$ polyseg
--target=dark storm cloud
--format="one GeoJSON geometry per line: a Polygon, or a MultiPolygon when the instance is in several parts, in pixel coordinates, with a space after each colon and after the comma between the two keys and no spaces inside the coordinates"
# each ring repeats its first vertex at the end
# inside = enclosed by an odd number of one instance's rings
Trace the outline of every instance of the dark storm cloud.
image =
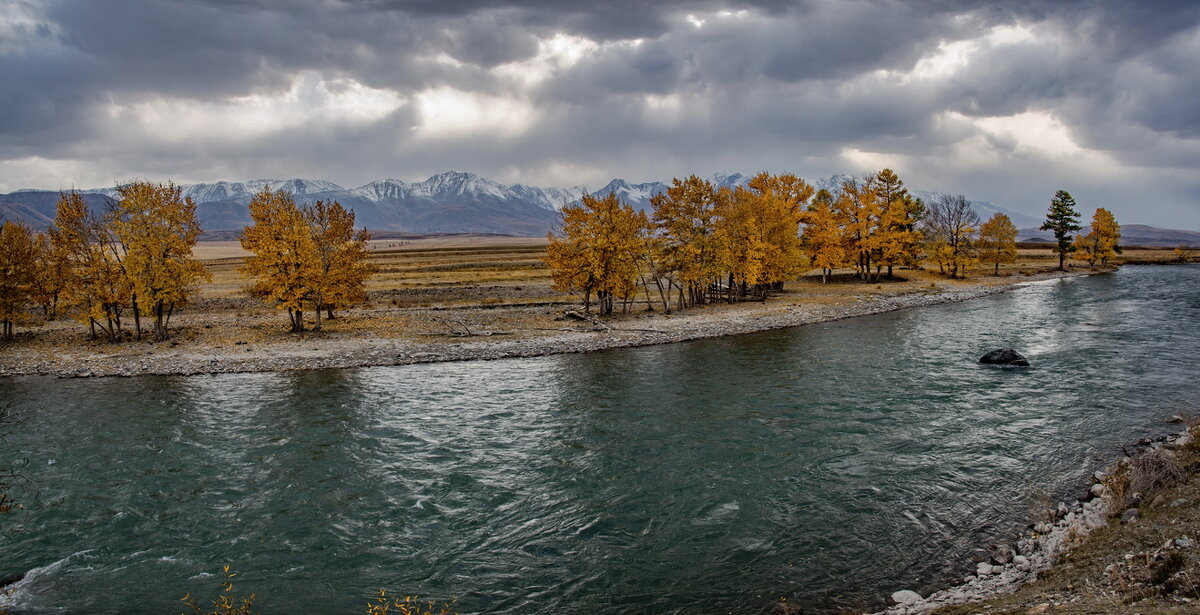
{"type": "MultiPolygon", "coordinates": [[[[689,171],[776,169],[822,174],[846,168],[845,149],[909,159],[912,173],[958,191],[988,185],[991,200],[1025,199],[1014,178],[1083,177],[1070,160],[1030,157],[1025,136],[981,129],[973,119],[1039,113],[1055,117],[1072,141],[1133,176],[1141,169],[1175,199],[1200,200],[1188,170],[1200,162],[1200,4],[1193,1],[919,1],[879,0],[602,2],[574,0],[324,0],[315,2],[252,0],[7,0],[13,8],[0,14],[0,75],[7,89],[0,101],[0,162],[30,159],[66,160],[105,173],[158,173],[207,179],[240,179],[246,168],[283,175],[309,174],[348,183],[386,176],[412,177],[455,167],[535,182],[556,165],[643,180],[689,171]],[[292,93],[305,75],[328,82],[327,90],[359,84],[410,102],[369,122],[335,117],[247,138],[198,137],[185,146],[138,123],[138,103],[170,100],[205,107],[253,95],[270,98],[292,93]],[[526,129],[420,140],[417,94],[439,88],[524,101],[533,117],[526,129]],[[575,62],[542,68],[548,74],[529,85],[495,70],[502,65],[533,61],[547,40],[563,34],[590,40],[594,46],[575,62]],[[956,43],[970,53],[967,67],[942,69],[921,65],[956,43]],[[996,182],[977,168],[953,171],[973,154],[964,144],[983,149],[996,182]],[[1032,33],[1014,43],[988,39],[1003,25],[1032,33]],[[956,159],[934,166],[938,155],[956,159]]],[[[8,187],[24,181],[0,177],[8,187]]]]}

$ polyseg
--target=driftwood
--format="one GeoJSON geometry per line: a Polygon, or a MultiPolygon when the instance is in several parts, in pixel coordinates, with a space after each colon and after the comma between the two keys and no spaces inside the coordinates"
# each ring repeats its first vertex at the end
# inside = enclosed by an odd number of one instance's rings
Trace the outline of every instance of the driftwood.
{"type": "Polygon", "coordinates": [[[618,328],[607,326],[597,326],[590,328],[572,327],[544,328],[538,327],[526,328],[523,330],[548,331],[577,332],[640,332],[666,334],[670,332],[653,329],[629,328],[618,328]]]}
{"type": "Polygon", "coordinates": [[[466,324],[461,321],[448,321],[443,319],[439,319],[450,331],[440,334],[455,337],[487,336],[500,335],[511,335],[513,331],[490,331],[486,330],[478,331],[472,331],[466,324]],[[461,329],[454,328],[453,324],[457,324],[461,329]]]}

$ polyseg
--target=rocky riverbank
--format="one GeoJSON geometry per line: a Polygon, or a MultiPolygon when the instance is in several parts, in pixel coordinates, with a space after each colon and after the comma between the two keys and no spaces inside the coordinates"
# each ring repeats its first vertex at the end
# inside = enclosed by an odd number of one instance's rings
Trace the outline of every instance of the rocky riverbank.
{"type": "MultiPolygon", "coordinates": [[[[532,305],[434,306],[402,310],[407,323],[398,334],[371,328],[371,322],[385,309],[361,310],[343,315],[340,330],[294,335],[278,333],[247,335],[232,333],[214,340],[202,337],[192,343],[185,334],[171,342],[123,344],[64,342],[53,344],[10,345],[0,357],[0,376],[35,375],[74,377],[201,374],[326,369],[470,360],[483,360],[587,352],[613,348],[662,344],[757,332],[973,299],[1009,290],[1033,282],[1082,275],[1077,273],[1047,272],[1011,278],[988,278],[926,286],[842,285],[853,291],[822,300],[797,291],[763,302],[711,305],[671,314],[657,312],[626,315],[604,320],[578,321],[562,318],[563,306],[532,305]]],[[[233,326],[233,314],[202,314],[191,318],[200,332],[233,326]]],[[[276,315],[268,313],[260,317],[276,330],[276,315]]],[[[66,323],[73,328],[66,335],[79,336],[78,325],[66,323]]]]}
{"type": "Polygon", "coordinates": [[[1140,450],[1093,474],[1093,485],[1086,496],[1069,504],[1060,501],[1011,545],[999,545],[988,560],[976,563],[975,574],[966,577],[962,583],[924,597],[907,589],[891,594],[893,606],[872,615],[911,615],[929,613],[952,615],[972,613],[1128,613],[1132,602],[1154,597],[1189,606],[1198,580],[1175,584],[1187,592],[1172,597],[1170,576],[1189,573],[1185,562],[1169,575],[1162,575],[1161,562],[1200,559],[1196,551],[1195,521],[1185,518],[1195,512],[1194,498],[1181,497],[1172,489],[1200,490],[1196,474],[1197,450],[1193,427],[1171,436],[1139,442],[1140,450]],[[1157,526],[1171,528],[1151,540],[1152,548],[1128,554],[1104,566],[1102,575],[1094,574],[1099,565],[1085,566],[1063,563],[1078,550],[1106,551],[1111,544],[1119,551],[1130,550],[1139,541],[1133,526],[1145,531],[1142,509],[1146,509],[1157,526]],[[1108,535],[1091,537],[1103,529],[1108,535]]]}

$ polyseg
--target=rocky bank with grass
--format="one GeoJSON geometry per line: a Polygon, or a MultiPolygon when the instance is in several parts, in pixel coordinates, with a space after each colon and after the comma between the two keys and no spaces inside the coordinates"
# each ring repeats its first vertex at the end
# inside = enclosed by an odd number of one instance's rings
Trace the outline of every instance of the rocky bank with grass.
{"type": "MultiPolygon", "coordinates": [[[[1138,442],[1131,453],[1093,474],[1089,493],[1071,503],[1060,502],[1039,512],[1028,531],[1010,544],[994,547],[990,559],[975,563],[975,571],[959,584],[924,597],[908,589],[891,594],[893,606],[872,615],[913,615],[917,614],[960,615],[979,613],[1039,615],[1049,613],[1200,613],[1200,514],[1200,445],[1197,441],[1200,423],[1194,422],[1177,434],[1138,442]]],[[[1174,416],[1171,422],[1185,422],[1182,417],[1174,416]]]]}

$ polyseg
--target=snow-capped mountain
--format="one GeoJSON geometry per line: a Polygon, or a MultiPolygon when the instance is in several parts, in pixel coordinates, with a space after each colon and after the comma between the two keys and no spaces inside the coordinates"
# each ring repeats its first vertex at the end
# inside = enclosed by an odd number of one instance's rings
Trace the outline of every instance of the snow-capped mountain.
{"type": "MultiPolygon", "coordinates": [[[[290,192],[301,205],[321,200],[335,200],[355,211],[358,224],[377,231],[399,231],[419,233],[470,232],[541,235],[556,224],[562,206],[577,202],[586,190],[582,187],[548,188],[518,184],[506,185],[472,173],[449,171],[414,183],[396,179],[381,179],[350,189],[329,181],[310,179],[260,179],[237,182],[224,181],[181,185],[184,195],[195,200],[203,228],[213,231],[237,230],[251,223],[246,206],[254,194],[265,188],[290,192]]],[[[44,229],[53,218],[57,193],[48,191],[20,191],[0,196],[0,215],[44,229]]],[[[618,178],[589,194],[599,197],[613,193],[638,209],[649,210],[651,196],[667,190],[670,182],[656,181],[634,183],[618,178]]],[[[983,200],[972,202],[984,219],[996,212],[1007,213],[1019,227],[1033,227],[1041,223],[1032,217],[1009,211],[983,200]]],[[[744,186],[750,178],[740,173],[717,173],[706,178],[718,187],[744,186]]],[[[814,186],[835,192],[852,177],[841,172],[813,181],[814,186]]],[[[94,208],[102,209],[103,203],[118,196],[115,188],[83,191],[94,208]]],[[[931,202],[943,193],[911,190],[917,196],[931,202]]]]}

